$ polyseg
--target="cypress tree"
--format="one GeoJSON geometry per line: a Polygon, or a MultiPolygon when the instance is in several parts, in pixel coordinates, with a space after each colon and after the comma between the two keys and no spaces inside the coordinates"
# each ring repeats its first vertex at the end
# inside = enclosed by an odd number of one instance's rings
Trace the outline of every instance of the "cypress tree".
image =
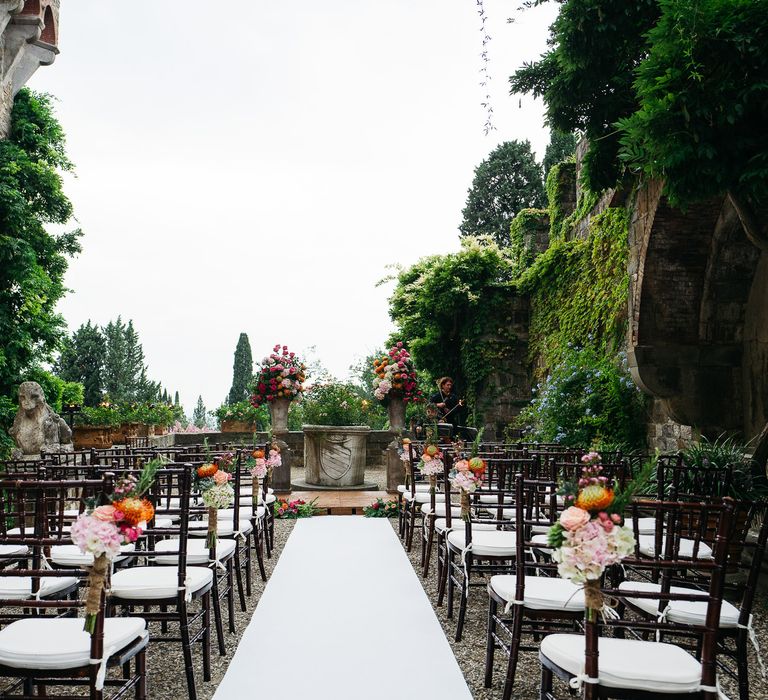
{"type": "Polygon", "coordinates": [[[232,404],[247,400],[249,395],[249,388],[252,380],[253,366],[252,353],[248,337],[246,333],[241,333],[239,337],[234,356],[233,371],[233,379],[232,386],[229,392],[227,403],[232,404]]]}
{"type": "Polygon", "coordinates": [[[197,404],[194,410],[192,421],[195,426],[199,428],[206,428],[206,409],[201,396],[198,396],[197,404]]]}

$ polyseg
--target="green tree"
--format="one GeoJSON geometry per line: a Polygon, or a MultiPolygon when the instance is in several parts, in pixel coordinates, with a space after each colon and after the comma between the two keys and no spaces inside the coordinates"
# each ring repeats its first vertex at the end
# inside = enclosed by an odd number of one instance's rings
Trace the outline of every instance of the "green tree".
{"type": "Polygon", "coordinates": [[[767,204],[768,180],[768,55],[768,1],[728,0],[660,0],[661,18],[648,35],[649,52],[637,69],[635,86],[640,108],[619,122],[624,159],[632,168],[665,180],[665,193],[672,204],[682,206],[728,191],[750,235],[762,239],[761,247],[768,248],[765,224],[759,224],[756,211],[767,204]]]}
{"type": "Polygon", "coordinates": [[[198,398],[196,406],[193,413],[192,422],[197,428],[205,428],[207,424],[207,413],[201,394],[198,398]]]}
{"type": "Polygon", "coordinates": [[[174,398],[174,406],[178,406],[180,405],[179,392],[177,391],[175,391],[174,398]]]}
{"type": "Polygon", "coordinates": [[[85,324],[81,325],[70,338],[65,338],[62,344],[62,350],[56,368],[56,374],[66,381],[83,383],[84,388],[84,403],[88,406],[96,406],[101,402],[103,393],[103,380],[102,376],[106,349],[106,342],[104,336],[99,327],[89,321],[85,324]]]}
{"type": "Polygon", "coordinates": [[[509,229],[511,221],[522,208],[540,208],[546,200],[542,177],[542,169],[535,159],[528,141],[509,141],[497,146],[475,170],[474,178],[462,213],[463,219],[459,229],[462,236],[489,235],[502,247],[510,243],[509,229]]]}
{"type": "Polygon", "coordinates": [[[0,339],[0,395],[14,395],[22,374],[35,363],[49,361],[65,333],[64,321],[55,311],[56,304],[66,293],[64,278],[69,258],[79,252],[80,231],[56,234],[46,231],[47,224],[67,225],[72,213],[71,203],[63,193],[61,173],[73,168],[65,153],[65,135],[53,114],[51,97],[22,89],[16,96],[12,113],[9,139],[0,142],[0,339]]]}
{"type": "Polygon", "coordinates": [[[233,372],[233,379],[231,388],[228,395],[227,404],[234,404],[246,400],[250,397],[250,392],[249,388],[253,379],[253,362],[251,349],[248,337],[246,333],[241,333],[238,340],[234,355],[233,372]]]}
{"type": "Polygon", "coordinates": [[[616,123],[634,113],[638,106],[638,99],[633,85],[635,78],[634,69],[643,59],[647,50],[646,34],[656,23],[660,14],[659,0],[637,0],[633,2],[616,2],[612,0],[563,0],[558,16],[550,29],[549,49],[535,62],[525,65],[512,76],[511,85],[513,92],[532,93],[545,99],[547,123],[554,129],[569,133],[579,131],[589,139],[589,148],[585,156],[583,175],[589,189],[597,192],[615,185],[622,173],[619,153],[619,134],[616,123]]]}
{"type": "Polygon", "coordinates": [[[562,132],[552,128],[550,135],[550,143],[547,145],[543,162],[544,178],[545,183],[551,167],[562,162],[573,156],[575,153],[577,142],[576,136],[572,133],[568,132],[562,132]]]}
{"type": "MultiPolygon", "coordinates": [[[[449,375],[456,379],[458,393],[465,393],[470,403],[491,371],[505,362],[514,340],[510,330],[508,307],[510,297],[515,288],[512,278],[514,269],[507,252],[488,238],[465,238],[460,252],[422,258],[413,266],[399,273],[396,286],[390,301],[390,315],[398,328],[394,337],[409,339],[409,349],[417,365],[433,377],[449,375]]],[[[426,394],[432,388],[424,386],[426,394]]]]}

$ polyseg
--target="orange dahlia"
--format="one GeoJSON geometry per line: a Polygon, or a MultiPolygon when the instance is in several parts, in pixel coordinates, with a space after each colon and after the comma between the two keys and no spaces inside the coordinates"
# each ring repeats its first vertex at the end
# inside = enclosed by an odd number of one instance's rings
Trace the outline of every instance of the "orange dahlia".
{"type": "Polygon", "coordinates": [[[607,509],[612,503],[614,499],[614,493],[612,489],[600,484],[591,484],[579,490],[575,505],[580,508],[587,511],[602,511],[607,509]]]}
{"type": "Polygon", "coordinates": [[[148,499],[144,498],[141,501],[143,508],[143,516],[142,520],[146,522],[151,521],[154,516],[155,512],[154,507],[148,499]]]}
{"type": "Polygon", "coordinates": [[[217,464],[210,464],[205,464],[201,466],[197,469],[197,474],[199,478],[203,478],[212,477],[218,470],[217,464]]]}
{"type": "Polygon", "coordinates": [[[145,519],[145,508],[143,500],[135,497],[127,497],[117,502],[113,503],[114,507],[122,513],[124,522],[133,527],[137,526],[141,522],[145,519]]]}
{"type": "Polygon", "coordinates": [[[264,458],[265,454],[263,449],[259,449],[252,451],[252,456],[255,460],[256,459],[264,458]]]}
{"type": "Polygon", "coordinates": [[[476,456],[469,459],[468,464],[470,471],[476,474],[480,474],[485,472],[486,465],[483,459],[476,456]]]}
{"type": "Polygon", "coordinates": [[[431,457],[434,457],[439,451],[438,447],[435,445],[428,445],[425,449],[425,453],[431,457]]]}

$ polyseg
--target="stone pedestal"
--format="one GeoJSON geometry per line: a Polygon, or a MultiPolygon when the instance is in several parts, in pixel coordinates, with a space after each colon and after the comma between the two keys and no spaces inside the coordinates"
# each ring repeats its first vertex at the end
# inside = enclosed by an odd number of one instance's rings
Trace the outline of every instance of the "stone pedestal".
{"type": "Polygon", "coordinates": [[[293,452],[283,438],[287,434],[287,430],[284,434],[274,434],[273,441],[280,449],[281,457],[281,466],[273,470],[271,485],[276,492],[286,493],[291,491],[291,468],[294,460],[294,456],[293,452]]]}
{"type": "Polygon", "coordinates": [[[389,428],[391,432],[399,434],[405,429],[405,421],[406,405],[404,399],[398,397],[394,397],[389,399],[387,406],[390,427],[389,428]]]}
{"type": "Polygon", "coordinates": [[[403,484],[405,479],[405,467],[402,461],[398,450],[399,444],[397,439],[394,439],[388,446],[385,452],[386,476],[386,488],[388,493],[397,493],[397,488],[399,484],[403,484]]]}
{"type": "Polygon", "coordinates": [[[366,426],[328,426],[304,425],[305,482],[308,486],[314,485],[323,488],[356,488],[364,487],[367,439],[371,429],[366,426]]]}

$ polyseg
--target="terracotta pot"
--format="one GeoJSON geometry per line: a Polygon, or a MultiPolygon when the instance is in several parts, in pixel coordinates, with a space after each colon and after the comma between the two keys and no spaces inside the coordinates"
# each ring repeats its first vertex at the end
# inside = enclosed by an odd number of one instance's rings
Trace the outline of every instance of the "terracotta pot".
{"type": "Polygon", "coordinates": [[[120,425],[121,430],[125,438],[138,437],[139,422],[126,422],[120,425]]]}
{"type": "Polygon", "coordinates": [[[160,436],[166,434],[167,430],[165,426],[159,425],[154,425],[153,427],[152,425],[153,431],[153,435],[158,436],[160,436]]]}
{"type": "Polygon", "coordinates": [[[151,434],[150,431],[150,427],[148,424],[141,423],[137,424],[137,428],[136,437],[147,437],[151,434]]]}
{"type": "Polygon", "coordinates": [[[74,430],[74,445],[76,450],[95,448],[102,449],[112,447],[112,428],[109,426],[76,426],[74,430]]]}
{"type": "Polygon", "coordinates": [[[254,433],[258,428],[254,422],[234,420],[221,420],[221,432],[226,433],[254,433]]]}
{"type": "Polygon", "coordinates": [[[291,399],[287,398],[279,398],[268,403],[272,426],[272,431],[276,433],[283,433],[288,431],[288,413],[291,399]]]}

